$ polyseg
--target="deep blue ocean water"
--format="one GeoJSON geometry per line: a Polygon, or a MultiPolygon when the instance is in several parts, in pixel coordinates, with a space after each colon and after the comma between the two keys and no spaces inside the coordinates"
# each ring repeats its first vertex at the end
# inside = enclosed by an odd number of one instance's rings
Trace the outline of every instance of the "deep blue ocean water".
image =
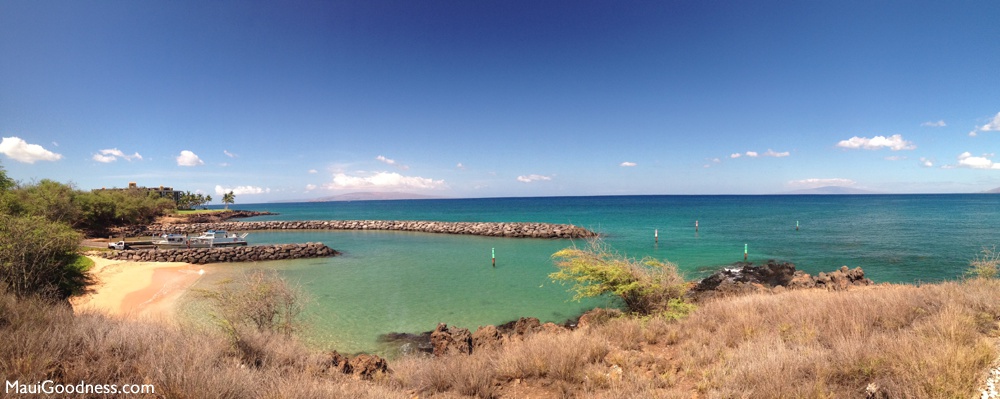
{"type": "MultiPolygon", "coordinates": [[[[963,195],[641,196],[564,197],[371,201],[304,203],[238,204],[235,208],[280,213],[247,220],[308,220],[359,219],[567,223],[588,228],[602,234],[604,242],[619,253],[636,258],[651,257],[676,263],[689,279],[699,278],[742,259],[745,245],[752,263],[773,259],[792,262],[808,273],[860,266],[875,282],[920,283],[959,278],[980,250],[996,245],[1000,236],[1000,195],[963,195]]],[[[525,315],[559,323],[593,306],[609,304],[607,299],[581,303],[571,302],[565,287],[550,282],[547,275],[555,270],[550,255],[564,247],[587,244],[568,240],[517,239],[374,231],[253,232],[248,239],[255,244],[320,241],[345,254],[335,258],[266,263],[258,265],[278,269],[311,295],[309,341],[344,351],[392,351],[377,342],[378,335],[390,332],[416,333],[433,329],[439,321],[472,329],[480,325],[502,323],[525,315]],[[490,253],[496,249],[497,268],[490,267],[490,253]]],[[[250,266],[218,267],[220,275],[250,266]]]]}

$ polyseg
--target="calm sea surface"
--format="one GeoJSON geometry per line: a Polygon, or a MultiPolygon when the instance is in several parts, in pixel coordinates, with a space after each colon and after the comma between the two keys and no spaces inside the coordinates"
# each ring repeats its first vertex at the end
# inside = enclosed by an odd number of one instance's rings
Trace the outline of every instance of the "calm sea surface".
{"type": "MultiPolygon", "coordinates": [[[[464,199],[258,204],[239,204],[235,208],[276,212],[280,214],[247,220],[308,220],[359,219],[568,223],[598,231],[613,249],[632,258],[652,257],[676,263],[688,278],[699,278],[743,258],[744,244],[753,263],[773,259],[792,262],[808,273],[834,270],[842,265],[859,266],[876,282],[930,282],[959,278],[977,252],[1000,242],[1000,195],[851,195],[845,196],[651,196],[464,199]],[[654,242],[654,231],[658,231],[659,243],[654,242]]],[[[304,335],[312,343],[348,352],[361,351],[392,353],[393,347],[378,342],[379,335],[391,332],[417,333],[434,329],[438,322],[469,328],[505,322],[524,315],[559,323],[607,300],[573,303],[565,287],[551,282],[547,277],[554,269],[550,255],[564,247],[587,244],[568,240],[512,239],[416,233],[359,231],[304,231],[296,232],[253,232],[248,239],[253,244],[321,242],[345,254],[335,258],[218,266],[201,287],[247,267],[273,267],[309,292],[309,331],[304,335]],[[490,253],[495,248],[498,267],[490,266],[490,253]]]]}

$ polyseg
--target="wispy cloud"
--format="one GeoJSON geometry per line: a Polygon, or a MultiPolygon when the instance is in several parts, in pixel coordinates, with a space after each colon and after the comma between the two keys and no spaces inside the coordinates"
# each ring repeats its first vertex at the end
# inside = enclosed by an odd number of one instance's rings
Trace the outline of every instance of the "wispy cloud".
{"type": "Polygon", "coordinates": [[[624,167],[632,167],[637,166],[637,164],[633,162],[630,162],[626,161],[621,163],[620,162],[619,166],[624,167]]]}
{"type": "Polygon", "coordinates": [[[183,150],[178,157],[176,157],[177,164],[180,166],[189,166],[187,167],[203,165],[205,163],[198,156],[191,151],[187,150],[183,150]]]}
{"type": "Polygon", "coordinates": [[[409,166],[398,164],[396,160],[388,158],[382,155],[378,155],[375,159],[385,164],[394,166],[402,170],[408,170],[409,166]]]}
{"type": "Polygon", "coordinates": [[[18,137],[4,137],[0,143],[0,152],[19,162],[32,164],[38,161],[56,161],[62,158],[61,154],[55,153],[45,149],[41,146],[36,144],[30,144],[18,137]]]}
{"type": "Polygon", "coordinates": [[[458,164],[457,162],[456,168],[460,170],[465,170],[466,168],[466,167],[463,163],[459,162],[458,164]]]}
{"type": "Polygon", "coordinates": [[[935,122],[933,121],[928,121],[921,124],[921,126],[928,127],[943,127],[947,126],[944,120],[939,120],[935,122]]]}
{"type": "Polygon", "coordinates": [[[227,150],[225,150],[223,151],[225,155],[231,158],[235,158],[238,157],[237,155],[232,153],[227,150]]]}
{"type": "Polygon", "coordinates": [[[856,182],[850,179],[842,178],[811,178],[799,180],[791,181],[790,180],[789,185],[801,187],[808,187],[812,188],[830,186],[851,186],[856,184],[856,182]]]}
{"type": "Polygon", "coordinates": [[[343,173],[338,173],[334,174],[333,181],[325,186],[328,188],[335,189],[437,189],[446,187],[444,180],[437,180],[416,176],[406,176],[393,172],[387,172],[383,171],[365,176],[354,176],[343,173]]]}
{"type": "Polygon", "coordinates": [[[891,161],[898,161],[907,159],[907,157],[905,156],[897,156],[893,155],[895,156],[888,156],[883,159],[885,159],[891,161]]]}
{"type": "Polygon", "coordinates": [[[254,186],[240,186],[228,188],[224,187],[220,185],[215,185],[215,193],[218,195],[223,195],[231,191],[236,195],[250,195],[270,193],[271,192],[270,188],[265,188],[254,186]]]}
{"type": "Polygon", "coordinates": [[[306,191],[312,191],[318,188],[318,186],[314,184],[307,184],[305,188],[306,191]]]}
{"type": "Polygon", "coordinates": [[[525,183],[531,183],[539,181],[548,181],[552,180],[552,177],[543,175],[533,174],[529,174],[531,175],[526,175],[518,176],[517,181],[525,183]]]}
{"type": "Polygon", "coordinates": [[[920,165],[923,167],[929,168],[934,166],[934,161],[928,158],[922,157],[918,160],[920,161],[920,165]]]}
{"type": "Polygon", "coordinates": [[[882,136],[875,136],[871,138],[859,137],[855,136],[849,139],[838,142],[837,147],[849,149],[858,149],[875,150],[887,148],[893,151],[906,150],[912,150],[917,148],[913,143],[902,138],[901,134],[897,134],[888,137],[882,136]]]}
{"type": "Polygon", "coordinates": [[[112,149],[106,149],[100,150],[98,154],[93,155],[92,159],[98,162],[105,163],[109,163],[117,161],[119,158],[124,159],[130,162],[135,159],[140,160],[144,158],[137,152],[131,155],[127,155],[118,149],[114,148],[112,149]]]}
{"type": "Polygon", "coordinates": [[[307,173],[312,174],[317,174],[318,172],[319,171],[315,169],[311,169],[307,171],[307,173]]]}
{"type": "Polygon", "coordinates": [[[740,158],[745,156],[750,158],[765,157],[786,157],[790,156],[790,152],[787,151],[783,152],[777,152],[771,149],[769,149],[762,154],[756,151],[747,151],[743,153],[732,153],[728,158],[735,159],[740,158]]]}
{"type": "Polygon", "coordinates": [[[973,137],[977,136],[978,132],[1000,131],[1000,113],[998,113],[990,122],[982,126],[977,126],[974,130],[969,133],[969,136],[973,137]]]}

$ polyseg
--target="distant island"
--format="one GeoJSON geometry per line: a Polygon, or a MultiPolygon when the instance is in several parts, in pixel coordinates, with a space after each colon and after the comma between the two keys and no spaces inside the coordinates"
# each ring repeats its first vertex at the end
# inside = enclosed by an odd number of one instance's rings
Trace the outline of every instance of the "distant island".
{"type": "Polygon", "coordinates": [[[446,197],[432,196],[419,194],[400,192],[356,192],[307,200],[306,202],[322,202],[345,201],[383,200],[399,200],[422,199],[438,199],[446,197]]]}

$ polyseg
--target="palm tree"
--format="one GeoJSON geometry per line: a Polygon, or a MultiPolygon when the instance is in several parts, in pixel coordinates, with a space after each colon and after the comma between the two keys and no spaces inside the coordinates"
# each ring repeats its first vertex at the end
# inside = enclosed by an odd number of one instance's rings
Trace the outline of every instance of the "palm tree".
{"type": "Polygon", "coordinates": [[[228,210],[228,204],[231,204],[235,202],[235,196],[233,191],[229,191],[231,192],[224,194],[222,200],[225,205],[225,209],[228,210]]]}

